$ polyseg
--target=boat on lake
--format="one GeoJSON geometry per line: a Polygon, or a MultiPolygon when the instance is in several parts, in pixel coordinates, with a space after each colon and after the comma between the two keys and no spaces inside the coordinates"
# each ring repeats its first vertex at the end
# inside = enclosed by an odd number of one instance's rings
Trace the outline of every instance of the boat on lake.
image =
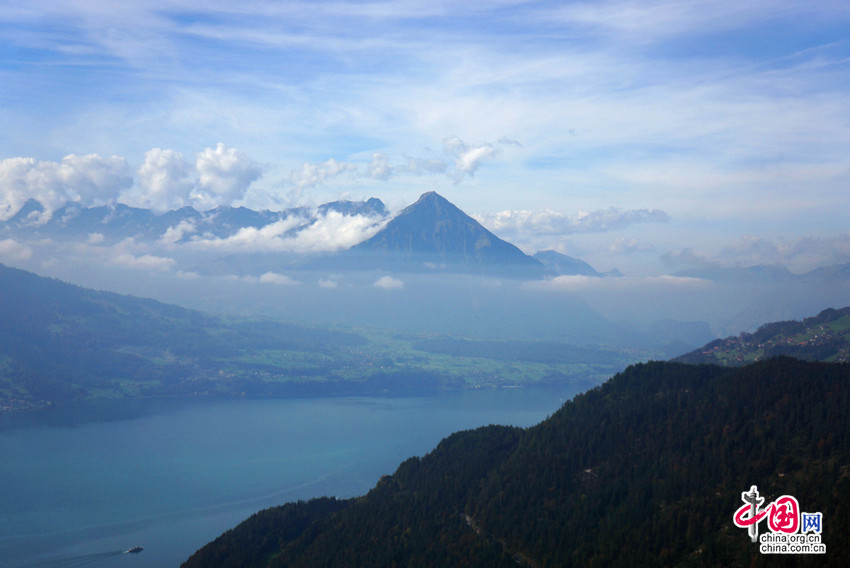
{"type": "Polygon", "coordinates": [[[132,553],[133,554],[139,553],[144,549],[140,546],[134,546],[123,553],[128,554],[132,553]]]}

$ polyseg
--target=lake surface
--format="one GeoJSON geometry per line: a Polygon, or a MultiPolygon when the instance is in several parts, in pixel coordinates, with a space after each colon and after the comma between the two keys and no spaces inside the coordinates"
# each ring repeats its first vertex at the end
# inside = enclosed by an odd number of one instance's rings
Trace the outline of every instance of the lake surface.
{"type": "Polygon", "coordinates": [[[0,415],[0,564],[7,568],[36,567],[176,567],[195,550],[260,509],[300,499],[331,495],[343,498],[364,494],[408,456],[427,454],[441,439],[455,431],[491,424],[534,425],[556,410],[576,392],[527,389],[459,391],[426,398],[353,398],[249,400],[139,400],[30,413],[0,415]],[[119,553],[137,544],[145,548],[139,555],[119,553]]]}

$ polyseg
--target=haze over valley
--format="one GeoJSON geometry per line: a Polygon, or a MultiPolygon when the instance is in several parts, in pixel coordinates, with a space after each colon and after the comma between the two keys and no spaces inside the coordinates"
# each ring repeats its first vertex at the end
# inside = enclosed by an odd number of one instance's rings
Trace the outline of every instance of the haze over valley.
{"type": "Polygon", "coordinates": [[[806,317],[823,309],[848,303],[849,264],[826,265],[798,274],[780,264],[727,267],[709,265],[652,276],[632,276],[613,268],[604,272],[584,260],[550,250],[525,252],[501,238],[437,193],[429,192],[399,212],[391,214],[380,199],[332,201],[315,208],[302,207],[272,212],[222,206],[202,213],[190,207],[160,213],[119,204],[84,207],[70,203],[50,213],[34,198],[0,225],[0,235],[14,265],[88,287],[147,297],[213,313],[270,316],[296,321],[490,337],[532,338],[625,347],[654,347],[676,338],[684,342],[681,349],[698,347],[713,337],[751,331],[766,322],[806,317]]]}

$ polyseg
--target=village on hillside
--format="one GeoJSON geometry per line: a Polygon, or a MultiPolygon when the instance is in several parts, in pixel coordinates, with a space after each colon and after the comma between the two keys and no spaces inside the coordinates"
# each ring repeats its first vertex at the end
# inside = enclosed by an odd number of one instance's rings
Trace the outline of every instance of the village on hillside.
{"type": "Polygon", "coordinates": [[[802,359],[835,362],[846,362],[850,360],[850,311],[846,308],[840,311],[832,310],[828,315],[839,316],[835,319],[821,317],[828,312],[824,312],[815,318],[809,318],[801,322],[780,322],[764,326],[754,333],[741,333],[740,335],[714,341],[708,344],[698,352],[703,362],[712,362],[730,366],[737,366],[776,356],[785,355],[802,359]]]}

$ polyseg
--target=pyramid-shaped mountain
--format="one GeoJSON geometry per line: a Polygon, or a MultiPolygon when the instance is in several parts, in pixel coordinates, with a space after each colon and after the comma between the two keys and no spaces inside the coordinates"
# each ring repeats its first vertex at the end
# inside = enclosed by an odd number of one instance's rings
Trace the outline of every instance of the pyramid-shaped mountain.
{"type": "Polygon", "coordinates": [[[350,249],[346,254],[348,266],[355,262],[359,268],[394,270],[413,272],[454,272],[523,277],[539,277],[543,272],[542,263],[523,253],[520,249],[496,236],[443,197],[434,192],[429,192],[422,195],[419,200],[406,208],[374,236],[350,249]]]}

